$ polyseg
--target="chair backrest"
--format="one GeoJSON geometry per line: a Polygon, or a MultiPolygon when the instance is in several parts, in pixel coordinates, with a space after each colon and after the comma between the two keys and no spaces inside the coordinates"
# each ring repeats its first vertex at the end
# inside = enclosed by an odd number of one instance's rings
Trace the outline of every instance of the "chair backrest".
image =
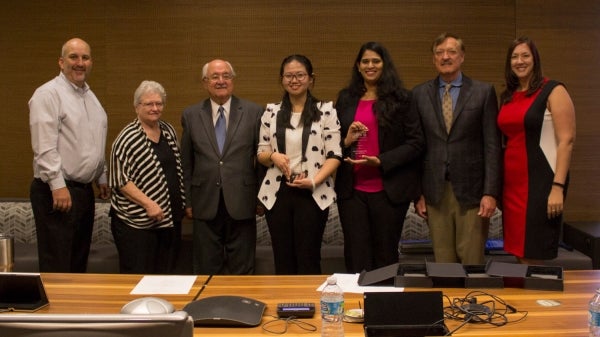
{"type": "Polygon", "coordinates": [[[21,337],[41,336],[50,337],[78,337],[82,336],[91,337],[161,337],[165,336],[180,337],[192,337],[194,325],[191,316],[181,310],[168,314],[150,314],[146,315],[130,314],[12,314],[0,315],[0,329],[2,336],[21,337]]]}

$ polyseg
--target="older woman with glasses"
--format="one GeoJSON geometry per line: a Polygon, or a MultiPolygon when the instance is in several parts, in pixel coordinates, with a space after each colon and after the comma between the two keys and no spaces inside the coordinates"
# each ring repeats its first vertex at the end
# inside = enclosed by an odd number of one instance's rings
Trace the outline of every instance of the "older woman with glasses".
{"type": "Polygon", "coordinates": [[[165,90],[159,83],[152,81],[143,81],[134,93],[134,107],[138,117],[122,130],[112,145],[109,182],[112,189],[111,202],[111,229],[119,253],[120,273],[153,274],[173,273],[180,245],[181,231],[181,221],[184,215],[184,201],[183,178],[179,146],[174,128],[169,124],[161,120],[166,98],[165,90]]]}
{"type": "Polygon", "coordinates": [[[341,162],[339,123],[332,102],[323,102],[314,97],[310,90],[313,86],[315,78],[310,60],[302,55],[291,55],[284,59],[280,68],[280,80],[285,92],[280,103],[268,104],[261,120],[258,154],[258,161],[268,169],[258,195],[267,210],[266,217],[272,241],[276,274],[321,274],[320,261],[321,242],[328,215],[329,206],[335,201],[336,196],[333,186],[333,174],[341,162]]]}

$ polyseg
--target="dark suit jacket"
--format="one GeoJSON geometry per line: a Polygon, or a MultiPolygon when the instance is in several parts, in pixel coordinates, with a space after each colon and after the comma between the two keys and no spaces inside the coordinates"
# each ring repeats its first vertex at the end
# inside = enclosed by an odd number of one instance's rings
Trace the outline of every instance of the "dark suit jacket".
{"type": "MultiPolygon", "coordinates": [[[[384,189],[391,202],[398,203],[411,201],[420,195],[419,169],[420,165],[420,159],[424,146],[423,135],[417,113],[407,109],[404,114],[399,114],[393,125],[387,128],[379,128],[379,143],[380,153],[378,157],[381,162],[381,170],[384,189]]],[[[341,143],[344,153],[344,157],[350,157],[352,148],[344,148],[343,140],[346,136],[350,125],[354,120],[359,98],[349,96],[342,90],[336,103],[336,109],[341,126],[341,143]]],[[[343,161],[336,173],[335,187],[338,199],[351,198],[353,191],[353,166],[343,161]]]]}
{"type": "Polygon", "coordinates": [[[492,85],[471,79],[463,75],[463,82],[454,112],[452,127],[448,135],[444,123],[439,92],[439,77],[419,85],[413,89],[412,109],[420,114],[421,121],[426,142],[426,152],[423,164],[422,187],[427,203],[437,205],[442,197],[446,177],[450,180],[455,194],[461,206],[473,207],[479,205],[482,195],[490,195],[499,200],[501,188],[501,139],[496,120],[498,111],[496,94],[492,85]]]}
{"type": "Polygon", "coordinates": [[[225,204],[230,215],[237,220],[252,218],[256,215],[256,203],[258,182],[255,160],[257,149],[259,124],[263,109],[257,104],[232,96],[227,133],[222,156],[219,152],[215,134],[210,101],[209,99],[185,109],[182,116],[183,133],[182,138],[182,160],[186,198],[193,209],[193,215],[195,219],[210,220],[216,216],[219,202],[219,194],[222,189],[225,204]]]}

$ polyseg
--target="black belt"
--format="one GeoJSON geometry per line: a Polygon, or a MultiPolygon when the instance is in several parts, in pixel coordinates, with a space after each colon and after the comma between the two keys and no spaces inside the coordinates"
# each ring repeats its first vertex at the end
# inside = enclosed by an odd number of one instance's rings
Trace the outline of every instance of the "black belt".
{"type": "Polygon", "coordinates": [[[69,180],[65,180],[65,182],[68,187],[79,188],[90,188],[92,187],[92,183],[83,183],[75,181],[69,180]]]}
{"type": "MultiPolygon", "coordinates": [[[[65,180],[65,182],[68,187],[77,188],[90,188],[92,187],[92,183],[82,183],[75,181],[69,180],[65,180]]],[[[47,184],[40,178],[34,178],[34,180],[40,183],[47,184]]]]}

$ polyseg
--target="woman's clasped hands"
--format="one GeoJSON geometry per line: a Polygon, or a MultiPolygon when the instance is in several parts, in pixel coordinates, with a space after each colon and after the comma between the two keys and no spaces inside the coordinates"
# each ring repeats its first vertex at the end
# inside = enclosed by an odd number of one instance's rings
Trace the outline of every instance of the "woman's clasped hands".
{"type": "Polygon", "coordinates": [[[305,172],[292,172],[290,165],[290,161],[287,155],[283,153],[275,152],[271,156],[271,160],[276,167],[281,171],[283,175],[286,179],[286,184],[291,187],[301,188],[306,189],[313,189],[313,180],[307,177],[305,172]]]}

